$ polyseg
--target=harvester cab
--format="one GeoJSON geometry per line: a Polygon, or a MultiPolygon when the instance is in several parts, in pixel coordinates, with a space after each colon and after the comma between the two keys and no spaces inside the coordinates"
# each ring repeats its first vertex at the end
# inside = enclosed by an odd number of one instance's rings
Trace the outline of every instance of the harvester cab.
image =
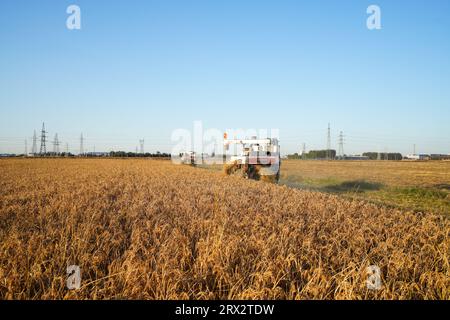
{"type": "Polygon", "coordinates": [[[226,133],[224,136],[224,146],[227,151],[231,145],[241,145],[241,151],[239,155],[232,155],[225,165],[224,170],[225,174],[230,175],[234,174],[243,176],[244,178],[264,181],[278,183],[280,176],[280,167],[281,161],[279,144],[278,139],[274,138],[258,139],[256,136],[249,139],[228,139],[226,133]]]}

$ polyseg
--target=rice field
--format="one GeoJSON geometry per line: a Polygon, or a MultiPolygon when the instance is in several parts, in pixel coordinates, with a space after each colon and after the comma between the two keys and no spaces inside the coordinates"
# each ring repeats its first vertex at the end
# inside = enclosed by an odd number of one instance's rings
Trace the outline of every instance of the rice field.
{"type": "Polygon", "coordinates": [[[450,161],[370,161],[366,160],[362,161],[333,161],[297,160],[284,160],[283,165],[285,176],[301,176],[308,178],[326,179],[332,176],[340,179],[367,180],[393,186],[415,186],[445,188],[450,187],[450,161]]]}
{"type": "Polygon", "coordinates": [[[333,194],[246,180],[211,170],[174,165],[170,161],[106,159],[0,159],[0,299],[446,299],[450,299],[449,221],[447,216],[431,212],[417,212],[392,208],[333,194]],[[81,288],[70,291],[66,286],[68,265],[78,265],[81,271],[81,288]],[[382,285],[376,290],[368,289],[368,266],[378,266],[382,285]]]}
{"type": "Polygon", "coordinates": [[[314,190],[335,194],[349,198],[366,200],[377,204],[395,207],[406,211],[431,212],[450,215],[450,161],[313,161],[288,160],[283,162],[282,168],[281,183],[294,188],[314,190]]]}

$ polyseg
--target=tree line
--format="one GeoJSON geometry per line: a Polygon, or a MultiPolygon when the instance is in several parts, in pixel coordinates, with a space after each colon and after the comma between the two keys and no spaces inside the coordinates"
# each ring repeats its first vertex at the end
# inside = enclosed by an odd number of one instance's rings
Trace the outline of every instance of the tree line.
{"type": "Polygon", "coordinates": [[[287,155],[288,159],[335,159],[336,157],[336,150],[332,149],[328,150],[312,150],[306,153],[302,154],[295,153],[291,155],[287,155]]]}

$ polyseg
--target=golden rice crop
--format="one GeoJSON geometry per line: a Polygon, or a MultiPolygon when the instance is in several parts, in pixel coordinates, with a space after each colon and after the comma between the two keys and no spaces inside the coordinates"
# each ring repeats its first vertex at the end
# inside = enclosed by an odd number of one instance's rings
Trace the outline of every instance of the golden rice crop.
{"type": "Polygon", "coordinates": [[[285,160],[282,165],[284,173],[290,176],[301,176],[302,178],[327,179],[331,177],[335,178],[348,180],[350,176],[354,180],[364,180],[381,183],[386,185],[403,187],[408,186],[413,186],[450,188],[450,161],[370,161],[366,160],[362,161],[345,161],[285,160]]]}
{"type": "Polygon", "coordinates": [[[449,221],[442,215],[406,212],[317,192],[297,190],[186,166],[176,166],[167,161],[96,159],[88,160],[54,159],[0,160],[0,299],[325,299],[449,299],[449,221]],[[67,290],[66,285],[66,269],[68,265],[80,265],[82,281],[80,290],[67,290]],[[374,264],[381,269],[382,286],[380,290],[368,290],[366,268],[374,264]]]}

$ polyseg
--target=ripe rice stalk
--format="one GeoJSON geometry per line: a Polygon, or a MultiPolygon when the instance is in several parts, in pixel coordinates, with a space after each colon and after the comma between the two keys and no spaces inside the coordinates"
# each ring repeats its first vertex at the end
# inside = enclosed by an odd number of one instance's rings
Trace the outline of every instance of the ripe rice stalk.
{"type": "Polygon", "coordinates": [[[219,172],[198,169],[188,166],[177,166],[167,161],[64,159],[9,159],[0,161],[0,299],[338,299],[450,299],[449,284],[450,269],[448,260],[450,223],[448,217],[436,214],[405,211],[332,195],[243,179],[226,178],[219,172]],[[82,277],[80,290],[68,290],[66,286],[66,268],[70,265],[79,265],[82,277]],[[366,283],[368,266],[378,266],[382,285],[378,290],[369,290],[366,283]]]}

